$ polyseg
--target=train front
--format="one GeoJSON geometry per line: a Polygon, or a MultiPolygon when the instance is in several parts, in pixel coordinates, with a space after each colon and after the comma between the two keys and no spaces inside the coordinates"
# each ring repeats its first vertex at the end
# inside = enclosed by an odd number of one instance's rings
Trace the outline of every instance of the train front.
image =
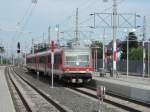
{"type": "Polygon", "coordinates": [[[92,69],[93,71],[92,65],[92,61],[91,50],[88,48],[71,48],[69,49],[64,49],[64,54],[63,52],[64,56],[63,71],[63,75],[62,77],[65,81],[73,83],[80,83],[89,82],[87,81],[91,80],[92,76],[92,69]]]}

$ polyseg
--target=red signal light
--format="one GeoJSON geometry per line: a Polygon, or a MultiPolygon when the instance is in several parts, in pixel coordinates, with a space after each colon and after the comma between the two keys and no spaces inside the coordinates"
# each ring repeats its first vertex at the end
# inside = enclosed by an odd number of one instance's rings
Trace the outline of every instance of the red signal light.
{"type": "Polygon", "coordinates": [[[50,47],[52,53],[53,51],[54,53],[55,46],[54,41],[52,39],[50,47]]]}

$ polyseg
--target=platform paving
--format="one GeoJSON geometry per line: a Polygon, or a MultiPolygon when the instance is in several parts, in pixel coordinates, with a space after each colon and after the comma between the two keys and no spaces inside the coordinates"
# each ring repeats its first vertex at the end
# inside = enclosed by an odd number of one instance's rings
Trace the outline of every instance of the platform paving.
{"type": "Polygon", "coordinates": [[[4,72],[5,68],[5,66],[0,66],[0,112],[16,112],[14,106],[11,96],[11,95],[9,91],[9,90],[5,76],[4,72]]]}
{"type": "Polygon", "coordinates": [[[92,81],[91,85],[95,86],[99,86],[101,85],[105,86],[107,90],[116,94],[120,95],[137,100],[138,100],[150,103],[150,78],[139,77],[135,76],[130,76],[130,75],[128,76],[119,74],[118,77],[114,76],[115,77],[110,77],[110,74],[108,73],[107,72],[106,76],[102,77],[99,76],[99,73],[94,73],[93,77],[93,81],[92,81]]]}
{"type": "Polygon", "coordinates": [[[130,73],[127,77],[127,75],[118,74],[117,78],[116,76],[110,77],[110,75],[108,72],[105,77],[100,77],[98,72],[94,72],[93,74],[95,75],[93,75],[94,79],[99,80],[117,82],[115,81],[128,84],[133,85],[131,84],[137,85],[146,86],[150,87],[150,78],[141,77],[135,76],[131,76],[130,73]]]}

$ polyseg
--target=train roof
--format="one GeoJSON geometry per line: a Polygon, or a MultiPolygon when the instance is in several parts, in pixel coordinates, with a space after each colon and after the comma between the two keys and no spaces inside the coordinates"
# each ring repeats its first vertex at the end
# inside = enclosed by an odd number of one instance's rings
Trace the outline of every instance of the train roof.
{"type": "MultiPolygon", "coordinates": [[[[61,47],[63,48],[58,48],[54,50],[55,53],[59,52],[58,53],[62,51],[71,52],[75,52],[79,51],[80,52],[84,51],[88,51],[91,49],[89,47],[85,48],[84,46],[84,48],[74,47],[73,48],[67,47],[61,47]]],[[[32,53],[27,55],[27,58],[30,58],[36,56],[42,56],[46,54],[50,54],[52,52],[49,50],[45,50],[47,51],[43,51],[32,54],[32,53]]]]}
{"type": "MultiPolygon", "coordinates": [[[[46,50],[46,51],[39,52],[32,54],[32,53],[27,55],[27,58],[30,58],[36,56],[42,56],[46,54],[50,54],[52,52],[50,50],[46,50]]],[[[62,50],[62,48],[58,48],[60,49],[55,49],[54,53],[55,52],[61,52],[62,50]]]]}

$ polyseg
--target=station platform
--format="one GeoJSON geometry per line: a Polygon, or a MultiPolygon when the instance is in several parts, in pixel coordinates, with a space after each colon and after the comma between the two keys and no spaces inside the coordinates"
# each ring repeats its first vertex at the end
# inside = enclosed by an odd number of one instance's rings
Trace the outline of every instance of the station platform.
{"type": "Polygon", "coordinates": [[[5,76],[4,72],[5,70],[5,66],[0,66],[0,112],[16,112],[14,106],[11,96],[10,92],[9,91],[9,90],[5,76]]]}
{"type": "Polygon", "coordinates": [[[119,95],[134,99],[136,100],[145,102],[150,103],[150,78],[139,77],[135,76],[130,76],[130,75],[128,76],[119,74],[116,78],[116,76],[112,77],[111,78],[109,73],[104,77],[100,77],[99,73],[94,73],[93,78],[93,83],[91,84],[95,84],[92,86],[96,86],[101,85],[105,86],[107,91],[110,92],[112,92],[119,95]]]}

